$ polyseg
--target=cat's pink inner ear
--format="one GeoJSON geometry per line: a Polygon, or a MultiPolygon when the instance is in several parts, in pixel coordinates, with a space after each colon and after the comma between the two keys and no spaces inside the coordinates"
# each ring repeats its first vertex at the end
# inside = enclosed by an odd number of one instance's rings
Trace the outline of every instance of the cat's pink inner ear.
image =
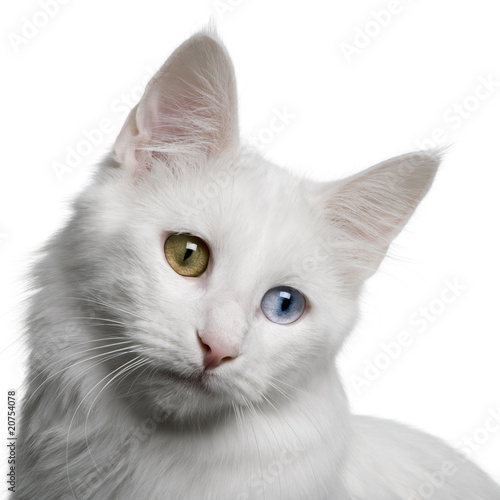
{"type": "Polygon", "coordinates": [[[235,147],[238,142],[237,96],[233,65],[225,48],[215,35],[203,32],[195,35],[182,44],[166,62],[149,83],[140,102],[130,113],[115,143],[115,151],[119,161],[139,165],[152,155],[163,154],[198,154],[206,156],[213,156],[235,147]]]}
{"type": "Polygon", "coordinates": [[[328,218],[347,244],[344,244],[344,249],[350,249],[350,258],[352,262],[357,263],[364,278],[368,277],[377,269],[391,242],[399,233],[408,221],[432,184],[439,164],[439,155],[434,152],[415,152],[390,159],[329,187],[323,195],[323,203],[328,218]]]}
{"type": "MultiPolygon", "coordinates": [[[[129,165],[133,168],[137,168],[137,163],[136,153],[140,144],[142,142],[139,137],[139,132],[136,123],[136,119],[137,105],[129,113],[120,133],[116,139],[114,148],[117,157],[120,162],[129,165]]],[[[143,143],[147,143],[146,139],[143,143]]]]}

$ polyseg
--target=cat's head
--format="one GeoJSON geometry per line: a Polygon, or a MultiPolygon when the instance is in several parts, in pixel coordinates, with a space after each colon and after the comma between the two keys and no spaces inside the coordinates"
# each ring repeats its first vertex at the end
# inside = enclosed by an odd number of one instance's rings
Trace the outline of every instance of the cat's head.
{"type": "Polygon", "coordinates": [[[377,268],[393,238],[399,233],[429,188],[439,162],[434,154],[414,153],[386,161],[350,178],[325,184],[300,179],[239,144],[236,89],[232,64],[222,43],[211,33],[198,33],[179,47],[149,84],[141,101],[131,112],[117,140],[112,158],[103,164],[96,180],[78,202],[78,244],[68,247],[81,270],[77,286],[98,326],[94,334],[123,349],[121,357],[110,358],[108,370],[119,378],[129,369],[125,393],[140,398],[141,404],[156,406],[179,418],[216,412],[224,407],[277,401],[326,373],[355,320],[360,286],[377,268]]]}

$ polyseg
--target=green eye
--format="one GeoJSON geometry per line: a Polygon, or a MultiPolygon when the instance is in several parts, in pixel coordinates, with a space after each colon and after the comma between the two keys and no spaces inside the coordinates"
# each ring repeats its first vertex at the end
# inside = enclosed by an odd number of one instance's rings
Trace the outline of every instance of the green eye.
{"type": "Polygon", "coordinates": [[[209,260],[209,250],[207,244],[201,238],[183,233],[181,234],[173,234],[166,239],[164,248],[166,259],[174,271],[183,276],[192,277],[200,276],[207,268],[209,260]]]}

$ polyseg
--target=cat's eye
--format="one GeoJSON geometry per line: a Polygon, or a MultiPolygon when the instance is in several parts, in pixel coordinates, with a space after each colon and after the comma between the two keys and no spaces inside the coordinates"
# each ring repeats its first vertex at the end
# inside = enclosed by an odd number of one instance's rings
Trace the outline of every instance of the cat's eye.
{"type": "Polygon", "coordinates": [[[165,242],[164,249],[167,261],[174,271],[183,276],[192,277],[198,277],[205,271],[208,265],[210,255],[208,246],[201,238],[185,233],[173,234],[169,236],[165,242]]]}
{"type": "Polygon", "coordinates": [[[291,287],[285,286],[278,286],[267,291],[263,297],[261,303],[261,309],[265,316],[272,322],[280,324],[289,324],[299,319],[302,315],[305,309],[306,303],[304,296],[297,290],[291,287]]]}

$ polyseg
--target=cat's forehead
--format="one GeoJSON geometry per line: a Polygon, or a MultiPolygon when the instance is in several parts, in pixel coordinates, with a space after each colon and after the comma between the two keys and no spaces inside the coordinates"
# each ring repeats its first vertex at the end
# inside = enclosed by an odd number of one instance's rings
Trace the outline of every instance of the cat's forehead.
{"type": "Polygon", "coordinates": [[[178,178],[176,184],[166,183],[158,210],[162,213],[164,229],[168,231],[188,232],[205,239],[218,261],[233,269],[243,263],[256,269],[290,269],[307,256],[314,241],[320,230],[320,225],[308,195],[308,182],[297,177],[286,170],[263,161],[257,162],[246,161],[215,164],[192,175],[187,174],[178,178]]]}
{"type": "Polygon", "coordinates": [[[208,236],[218,237],[225,236],[240,238],[272,236],[276,239],[288,236],[288,232],[298,228],[310,226],[313,218],[313,211],[306,192],[305,183],[286,170],[262,161],[252,165],[247,162],[225,164],[217,164],[188,179],[182,189],[177,190],[176,199],[181,211],[177,213],[187,226],[191,225],[208,236]]]}

